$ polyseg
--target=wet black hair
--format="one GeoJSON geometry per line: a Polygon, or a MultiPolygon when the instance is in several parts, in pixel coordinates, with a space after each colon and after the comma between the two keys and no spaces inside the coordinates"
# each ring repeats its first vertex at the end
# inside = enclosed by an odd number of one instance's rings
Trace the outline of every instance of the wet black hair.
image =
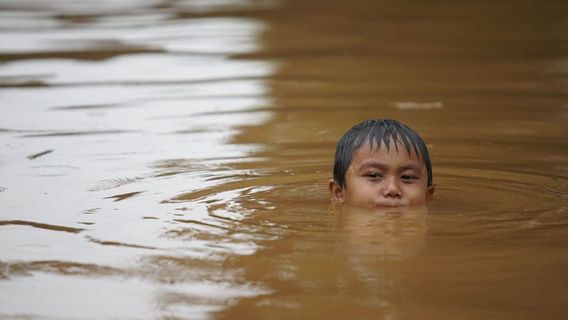
{"type": "Polygon", "coordinates": [[[395,147],[398,152],[398,144],[403,145],[406,150],[410,155],[413,150],[419,159],[423,160],[427,171],[428,179],[427,185],[432,187],[433,183],[431,161],[426,144],[417,132],[399,121],[391,119],[376,119],[374,120],[367,120],[355,125],[344,134],[337,143],[333,171],[333,179],[341,188],[345,188],[345,175],[352,161],[353,156],[358,149],[362,147],[365,143],[369,143],[371,150],[375,144],[378,150],[383,143],[389,152],[391,143],[392,141],[395,147]]]}

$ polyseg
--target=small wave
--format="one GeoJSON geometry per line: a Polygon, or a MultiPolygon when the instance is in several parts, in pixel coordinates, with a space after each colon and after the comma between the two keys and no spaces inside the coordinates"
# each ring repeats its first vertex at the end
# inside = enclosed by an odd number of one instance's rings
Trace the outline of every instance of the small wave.
{"type": "Polygon", "coordinates": [[[125,247],[141,249],[148,249],[152,250],[157,249],[154,247],[141,245],[124,243],[115,241],[108,241],[96,239],[91,237],[87,237],[91,242],[106,246],[114,246],[125,247]]]}
{"type": "Polygon", "coordinates": [[[135,191],[137,192],[133,192],[127,193],[119,194],[103,198],[106,199],[114,199],[115,202],[124,200],[132,197],[141,193],[143,192],[141,191],[135,191]]]}
{"type": "Polygon", "coordinates": [[[21,220],[4,220],[0,222],[0,226],[7,225],[17,225],[30,226],[36,228],[50,230],[55,231],[59,231],[71,233],[78,233],[85,230],[81,228],[76,228],[64,226],[48,224],[29,221],[21,220]]]}
{"type": "Polygon", "coordinates": [[[100,182],[95,186],[89,189],[89,191],[100,191],[109,190],[123,186],[127,184],[135,183],[136,182],[142,179],[143,178],[138,177],[135,177],[131,178],[125,178],[107,179],[100,182]]]}
{"type": "Polygon", "coordinates": [[[37,134],[33,134],[23,135],[20,137],[26,138],[30,138],[53,137],[61,137],[78,136],[101,135],[117,134],[139,132],[134,130],[94,130],[92,131],[76,131],[54,132],[43,133],[37,134]]]}
{"type": "Polygon", "coordinates": [[[119,270],[109,267],[91,264],[88,264],[66,261],[45,260],[47,261],[18,262],[12,263],[6,263],[0,262],[0,279],[12,276],[19,276],[38,271],[60,274],[71,275],[110,275],[119,273],[119,270]]]}

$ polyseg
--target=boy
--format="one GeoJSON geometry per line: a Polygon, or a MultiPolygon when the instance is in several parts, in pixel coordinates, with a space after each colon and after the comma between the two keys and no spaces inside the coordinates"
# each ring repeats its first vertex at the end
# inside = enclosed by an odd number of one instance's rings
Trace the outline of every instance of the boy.
{"type": "Polygon", "coordinates": [[[354,126],[344,134],[337,144],[333,172],[333,178],[329,182],[329,190],[334,201],[355,206],[372,208],[422,206],[433,198],[434,191],[431,164],[428,150],[424,142],[417,132],[405,125],[395,120],[387,119],[377,119],[362,122],[354,126]]]}

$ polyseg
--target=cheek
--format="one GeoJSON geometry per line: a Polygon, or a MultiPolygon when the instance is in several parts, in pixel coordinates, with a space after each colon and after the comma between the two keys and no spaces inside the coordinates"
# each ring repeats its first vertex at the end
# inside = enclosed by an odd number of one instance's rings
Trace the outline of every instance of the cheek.
{"type": "Polygon", "coordinates": [[[423,201],[427,199],[427,188],[425,188],[421,186],[413,186],[407,190],[407,194],[411,201],[423,201]]]}
{"type": "Polygon", "coordinates": [[[346,194],[345,192],[346,197],[353,201],[364,201],[369,198],[373,198],[373,196],[376,192],[373,184],[369,184],[367,181],[359,179],[353,179],[351,185],[346,188],[346,194]]]}

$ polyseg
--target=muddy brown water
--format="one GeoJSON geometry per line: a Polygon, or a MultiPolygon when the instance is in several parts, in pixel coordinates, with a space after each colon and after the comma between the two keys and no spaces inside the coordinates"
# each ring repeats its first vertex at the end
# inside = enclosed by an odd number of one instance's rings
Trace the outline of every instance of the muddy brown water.
{"type": "Polygon", "coordinates": [[[562,1],[313,1],[71,1],[0,1],[0,318],[31,319],[563,319],[568,317],[568,70],[568,4],[562,1]],[[336,140],[355,122],[378,117],[395,117],[419,130],[431,150],[437,195],[428,211],[374,212],[332,207],[326,190],[336,140]]]}

